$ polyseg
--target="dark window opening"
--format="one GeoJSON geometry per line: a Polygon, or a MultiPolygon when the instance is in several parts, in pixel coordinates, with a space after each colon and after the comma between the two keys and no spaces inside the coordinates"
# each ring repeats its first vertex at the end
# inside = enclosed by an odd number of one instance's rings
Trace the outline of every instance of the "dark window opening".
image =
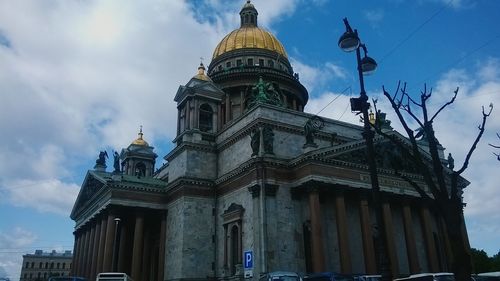
{"type": "Polygon", "coordinates": [[[144,177],[146,174],[146,167],[144,163],[140,162],[141,163],[136,164],[135,169],[135,175],[139,177],[144,177]]]}
{"type": "Polygon", "coordinates": [[[231,68],[231,62],[230,61],[226,63],[226,68],[231,68]]]}
{"type": "Polygon", "coordinates": [[[263,67],[264,65],[265,67],[264,60],[264,59],[259,59],[259,66],[263,67]]]}
{"type": "Polygon", "coordinates": [[[241,59],[238,59],[236,62],[236,66],[238,67],[242,65],[243,64],[241,59]]]}
{"type": "Polygon", "coordinates": [[[251,59],[250,57],[247,61],[247,65],[249,66],[253,66],[254,64],[252,57],[251,59]]]}
{"type": "Polygon", "coordinates": [[[274,61],[270,60],[268,60],[268,65],[269,67],[274,68],[274,61]]]}
{"type": "Polygon", "coordinates": [[[233,276],[236,272],[236,265],[241,263],[239,259],[241,255],[239,249],[239,230],[238,228],[235,224],[231,229],[231,237],[230,241],[231,245],[231,272],[233,276]]]}
{"type": "Polygon", "coordinates": [[[199,129],[204,132],[212,131],[213,127],[213,111],[211,106],[207,104],[203,104],[200,106],[199,121],[199,129]]]}
{"type": "Polygon", "coordinates": [[[311,240],[311,230],[310,223],[309,221],[303,224],[303,234],[304,250],[305,258],[306,272],[312,272],[313,268],[312,267],[312,261],[311,240]]]}

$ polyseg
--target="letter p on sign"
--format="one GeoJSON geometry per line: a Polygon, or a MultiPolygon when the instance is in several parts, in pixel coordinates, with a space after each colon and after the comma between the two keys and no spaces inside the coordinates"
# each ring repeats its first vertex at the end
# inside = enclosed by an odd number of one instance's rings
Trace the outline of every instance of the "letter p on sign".
{"type": "Polygon", "coordinates": [[[244,268],[247,269],[253,268],[253,252],[251,251],[245,251],[244,254],[244,268]]]}

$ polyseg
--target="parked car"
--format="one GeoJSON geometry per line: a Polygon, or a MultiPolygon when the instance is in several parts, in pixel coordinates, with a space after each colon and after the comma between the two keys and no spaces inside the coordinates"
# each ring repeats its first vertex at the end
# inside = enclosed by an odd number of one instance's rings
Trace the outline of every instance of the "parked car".
{"type": "Polygon", "coordinates": [[[354,281],[354,277],[351,275],[342,274],[338,273],[330,272],[325,272],[321,273],[309,274],[303,277],[304,280],[319,281],[354,281]]]}
{"type": "Polygon", "coordinates": [[[87,279],[83,277],[65,276],[59,276],[55,277],[51,277],[47,280],[50,281],[87,281],[87,279]]]}
{"type": "Polygon", "coordinates": [[[354,276],[354,281],[379,281],[381,279],[381,275],[358,275],[354,276]]]}
{"type": "Polygon", "coordinates": [[[112,272],[108,272],[106,273],[99,273],[97,276],[96,281],[133,281],[133,279],[129,277],[126,273],[112,272]]]}
{"type": "Polygon", "coordinates": [[[473,281],[500,281],[500,272],[487,272],[483,273],[480,273],[472,276],[473,281]]]}
{"type": "Polygon", "coordinates": [[[294,272],[278,271],[274,271],[276,272],[270,272],[263,275],[259,278],[259,281],[302,281],[302,279],[299,274],[298,274],[294,272]]]}
{"type": "Polygon", "coordinates": [[[447,273],[444,272],[440,273],[423,273],[411,275],[409,277],[401,278],[394,279],[394,281],[405,281],[409,280],[414,281],[455,281],[454,274],[452,273],[447,273]]]}

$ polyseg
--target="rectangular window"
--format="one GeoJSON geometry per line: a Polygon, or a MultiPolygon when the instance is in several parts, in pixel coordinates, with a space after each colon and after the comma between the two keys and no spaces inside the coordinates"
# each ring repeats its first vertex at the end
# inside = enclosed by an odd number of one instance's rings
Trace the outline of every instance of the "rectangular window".
{"type": "Polygon", "coordinates": [[[251,59],[250,57],[247,61],[247,65],[249,66],[253,66],[254,65],[252,57],[251,59]]]}
{"type": "Polygon", "coordinates": [[[231,62],[227,62],[226,64],[226,68],[231,68],[231,62]]]}
{"type": "Polygon", "coordinates": [[[259,59],[259,66],[263,67],[264,65],[265,67],[264,60],[264,59],[259,59]]]}
{"type": "Polygon", "coordinates": [[[26,264],[25,268],[29,268],[29,262],[26,262],[26,264]]]}
{"type": "Polygon", "coordinates": [[[274,68],[274,61],[270,60],[268,60],[268,67],[274,68]]]}
{"type": "Polygon", "coordinates": [[[242,60],[240,59],[239,58],[236,62],[236,66],[238,67],[242,65],[242,60]]]}

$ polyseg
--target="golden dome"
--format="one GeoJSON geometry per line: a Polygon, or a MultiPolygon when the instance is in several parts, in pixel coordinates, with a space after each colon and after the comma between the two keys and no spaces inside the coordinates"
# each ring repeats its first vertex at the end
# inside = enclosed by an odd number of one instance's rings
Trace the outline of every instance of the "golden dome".
{"type": "Polygon", "coordinates": [[[288,59],[285,49],[279,40],[269,32],[256,26],[244,26],[233,31],[223,38],[221,42],[216,46],[212,60],[227,52],[239,49],[245,49],[252,48],[263,49],[275,52],[288,59]]]}
{"type": "Polygon", "coordinates": [[[143,139],[142,126],[140,128],[140,132],[138,134],[138,138],[131,143],[133,145],[145,146],[149,146],[149,144],[143,139]]]}
{"type": "Polygon", "coordinates": [[[205,70],[206,70],[203,64],[204,63],[200,63],[200,66],[198,68],[198,73],[192,78],[195,78],[201,80],[212,82],[211,78],[209,77],[205,74],[205,70]]]}

